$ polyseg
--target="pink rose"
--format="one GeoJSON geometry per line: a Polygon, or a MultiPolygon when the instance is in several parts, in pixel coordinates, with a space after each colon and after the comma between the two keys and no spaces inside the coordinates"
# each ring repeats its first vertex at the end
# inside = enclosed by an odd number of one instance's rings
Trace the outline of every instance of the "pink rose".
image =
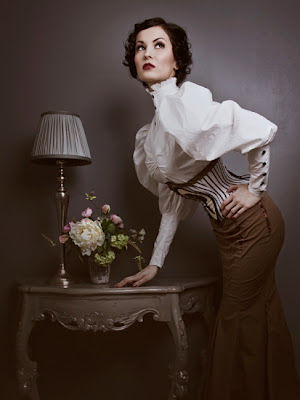
{"type": "Polygon", "coordinates": [[[103,214],[108,214],[109,213],[111,208],[110,207],[108,204],[106,204],[102,206],[102,210],[103,214]]]}
{"type": "Polygon", "coordinates": [[[72,222],[70,223],[69,223],[63,227],[62,231],[65,232],[69,232],[71,229],[72,222]]]}
{"type": "Polygon", "coordinates": [[[59,237],[59,241],[61,244],[65,244],[69,238],[69,236],[65,234],[64,234],[60,236],[59,237]]]}
{"type": "Polygon", "coordinates": [[[91,216],[93,212],[91,208],[87,207],[89,208],[87,208],[83,211],[81,215],[84,217],[88,217],[87,218],[91,216]]]}
{"type": "Polygon", "coordinates": [[[122,228],[124,227],[122,219],[117,215],[116,214],[112,214],[110,217],[110,219],[114,224],[120,226],[118,227],[122,228]]]}

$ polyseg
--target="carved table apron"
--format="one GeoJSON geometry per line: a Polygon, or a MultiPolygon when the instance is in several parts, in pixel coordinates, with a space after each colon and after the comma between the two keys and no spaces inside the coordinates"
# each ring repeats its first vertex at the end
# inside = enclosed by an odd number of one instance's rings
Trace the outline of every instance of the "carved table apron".
{"type": "MultiPolygon", "coordinates": [[[[26,397],[33,400],[39,399],[37,384],[37,363],[31,360],[28,355],[28,341],[35,322],[45,319],[46,315],[50,315],[52,321],[56,321],[68,329],[99,332],[118,331],[124,330],[137,321],[142,322],[144,314],[151,313],[155,321],[162,321],[167,323],[172,333],[176,348],[176,354],[174,363],[170,372],[171,384],[168,399],[184,399],[187,389],[188,378],[187,365],[187,342],[186,331],[182,315],[186,313],[200,313],[202,318],[202,325],[210,338],[215,316],[214,297],[217,278],[213,277],[190,279],[158,279],[147,285],[139,287],[114,288],[112,283],[107,285],[75,284],[66,289],[40,284],[24,284],[19,287],[22,297],[22,307],[18,327],[16,348],[17,358],[17,375],[20,391],[26,397]]],[[[202,362],[205,363],[206,355],[206,345],[201,353],[202,362]]]]}

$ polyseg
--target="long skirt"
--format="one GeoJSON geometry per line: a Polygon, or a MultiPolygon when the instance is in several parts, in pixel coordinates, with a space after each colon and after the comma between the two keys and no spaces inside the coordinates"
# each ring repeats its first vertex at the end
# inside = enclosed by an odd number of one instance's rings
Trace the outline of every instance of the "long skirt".
{"type": "Polygon", "coordinates": [[[205,392],[201,400],[300,400],[299,383],[294,359],[292,342],[287,326],[275,280],[275,264],[284,239],[284,224],[280,211],[266,193],[261,201],[236,219],[225,219],[219,224],[211,220],[221,255],[223,274],[223,292],[212,339],[206,379],[205,392]]]}

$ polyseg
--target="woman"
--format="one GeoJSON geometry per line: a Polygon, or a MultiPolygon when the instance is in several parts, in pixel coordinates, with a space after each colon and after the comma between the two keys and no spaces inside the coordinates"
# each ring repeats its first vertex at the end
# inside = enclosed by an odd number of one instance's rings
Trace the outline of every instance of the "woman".
{"type": "Polygon", "coordinates": [[[276,125],[259,115],[242,109],[234,101],[214,102],[209,90],[189,82],[181,84],[189,72],[192,59],[186,34],[183,29],[160,18],[154,18],[135,25],[134,31],[128,37],[124,64],[129,67],[132,76],[140,80],[153,98],[155,114],[151,123],[145,126],[137,133],[134,160],[138,178],[142,185],[159,197],[159,205],[162,217],[150,264],[142,271],[121,281],[115,286],[122,287],[128,284],[139,286],[152,279],[163,265],[179,221],[194,212],[199,199],[208,214],[216,236],[222,259],[223,283],[223,293],[212,343],[205,398],[213,400],[291,400],[300,399],[300,394],[290,338],[283,314],[274,276],[275,265],[284,237],[284,225],[280,212],[266,192],[269,168],[269,144],[273,139],[277,129],[276,125]],[[232,150],[247,154],[250,176],[238,176],[228,171],[219,157],[232,150]]]}

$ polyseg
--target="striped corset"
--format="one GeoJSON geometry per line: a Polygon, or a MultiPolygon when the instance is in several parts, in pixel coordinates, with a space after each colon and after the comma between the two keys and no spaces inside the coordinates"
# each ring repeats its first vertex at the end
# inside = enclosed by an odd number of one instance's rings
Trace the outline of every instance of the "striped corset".
{"type": "Polygon", "coordinates": [[[248,184],[249,180],[249,175],[238,176],[227,170],[220,158],[209,163],[207,167],[203,169],[200,173],[186,183],[178,184],[169,181],[167,184],[169,188],[185,198],[197,200],[201,202],[209,216],[215,220],[220,222],[224,218],[221,213],[220,207],[222,202],[230,195],[227,190],[231,185],[244,184],[248,184]]]}

